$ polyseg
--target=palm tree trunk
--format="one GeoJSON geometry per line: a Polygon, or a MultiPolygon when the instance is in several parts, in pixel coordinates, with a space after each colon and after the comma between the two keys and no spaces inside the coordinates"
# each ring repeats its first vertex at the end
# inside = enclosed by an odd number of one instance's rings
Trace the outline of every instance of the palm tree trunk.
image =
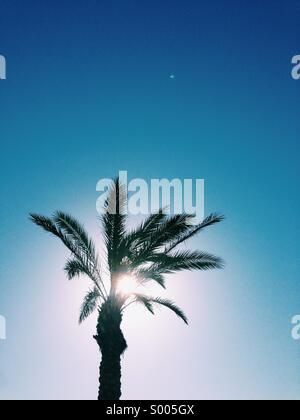
{"type": "Polygon", "coordinates": [[[119,308],[114,303],[112,299],[110,299],[105,303],[103,304],[99,312],[97,331],[97,336],[94,337],[98,343],[102,356],[101,365],[100,363],[99,391],[98,400],[119,400],[121,397],[121,357],[127,348],[127,344],[121,330],[122,315],[119,308]]]}

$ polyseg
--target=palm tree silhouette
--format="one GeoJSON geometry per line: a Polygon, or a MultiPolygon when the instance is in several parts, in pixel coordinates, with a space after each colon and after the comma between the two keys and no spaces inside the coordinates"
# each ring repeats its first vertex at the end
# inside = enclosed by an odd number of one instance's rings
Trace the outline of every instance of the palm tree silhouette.
{"type": "Polygon", "coordinates": [[[109,274],[109,291],[103,276],[95,246],[82,225],[71,216],[62,212],[55,213],[53,217],[49,218],[36,214],[30,214],[30,219],[37,225],[59,238],[71,253],[71,258],[66,262],[65,270],[69,279],[82,275],[88,276],[93,283],[93,287],[86,296],[82,305],[79,321],[81,323],[98,308],[97,333],[94,337],[102,355],[100,370],[98,400],[119,400],[121,396],[121,357],[127,348],[127,344],[121,329],[121,324],[124,310],[133,303],[141,304],[153,314],[155,305],[161,305],[171,310],[187,324],[188,320],[183,311],[170,300],[150,296],[140,292],[139,288],[153,281],[165,288],[164,275],[186,270],[199,270],[220,269],[224,265],[222,259],[204,252],[177,250],[178,246],[210,226],[222,221],[224,217],[213,213],[201,223],[196,225],[192,223],[192,216],[186,214],[167,216],[162,209],[156,214],[150,215],[142,224],[132,231],[127,232],[126,227],[127,218],[124,211],[127,197],[117,178],[111,188],[101,220],[103,229],[109,274]],[[128,293],[122,292],[122,282],[128,281],[129,276],[136,281],[137,289],[128,293]]]}

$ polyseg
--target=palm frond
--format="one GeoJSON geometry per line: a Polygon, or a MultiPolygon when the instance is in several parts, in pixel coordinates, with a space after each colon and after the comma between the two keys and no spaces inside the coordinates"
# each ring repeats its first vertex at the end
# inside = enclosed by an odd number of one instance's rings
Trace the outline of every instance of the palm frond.
{"type": "Polygon", "coordinates": [[[81,258],[81,254],[80,250],[77,245],[76,245],[69,239],[67,235],[65,235],[59,227],[57,227],[55,223],[51,218],[36,214],[31,213],[30,216],[30,220],[38,226],[40,227],[47,232],[51,233],[60,239],[64,244],[76,257],[81,258]]]}
{"type": "Polygon", "coordinates": [[[38,214],[32,213],[30,213],[30,220],[38,226],[42,228],[47,232],[51,233],[56,236],[60,238],[61,238],[61,233],[54,223],[51,218],[43,216],[38,214]]]}
{"type": "Polygon", "coordinates": [[[171,310],[172,311],[187,324],[188,324],[188,320],[187,317],[181,309],[173,302],[171,300],[159,298],[152,298],[151,302],[152,302],[165,307],[171,310]]]}
{"type": "Polygon", "coordinates": [[[65,271],[67,274],[69,280],[72,280],[74,277],[86,274],[86,275],[90,275],[89,274],[85,266],[79,261],[75,259],[69,259],[66,264],[65,267],[65,271]]]}
{"type": "Polygon", "coordinates": [[[224,268],[224,261],[220,258],[214,255],[205,252],[193,251],[195,252],[187,251],[178,251],[172,255],[160,253],[153,256],[152,260],[154,264],[151,268],[154,271],[161,273],[169,273],[176,272],[184,270],[201,270],[220,269],[224,268]]]}
{"type": "Polygon", "coordinates": [[[153,305],[151,304],[151,300],[148,296],[140,294],[136,294],[135,297],[135,301],[144,305],[147,310],[153,315],[154,315],[153,305]]]}
{"type": "Polygon", "coordinates": [[[61,229],[55,222],[55,220],[40,215],[34,214],[30,214],[30,220],[37,225],[42,228],[46,231],[51,233],[60,239],[63,243],[69,250],[72,254],[75,259],[80,263],[82,269],[96,285],[98,287],[101,294],[104,299],[106,294],[106,291],[103,282],[99,273],[97,261],[97,257],[95,255],[94,257],[87,253],[85,246],[82,244],[80,244],[80,240],[74,238],[77,237],[73,231],[73,234],[68,234],[66,229],[61,229]],[[74,233],[75,237],[72,237],[74,233]]]}
{"type": "Polygon", "coordinates": [[[182,243],[190,239],[204,229],[208,227],[221,222],[225,219],[225,215],[220,215],[216,213],[214,213],[209,216],[202,222],[198,225],[190,226],[188,230],[179,235],[178,238],[177,238],[166,247],[165,252],[168,253],[170,252],[182,243]]]}
{"type": "Polygon", "coordinates": [[[142,285],[152,280],[165,289],[166,288],[165,284],[165,280],[162,274],[156,269],[149,269],[145,268],[139,270],[135,272],[135,275],[142,285]]]}
{"type": "Polygon", "coordinates": [[[169,217],[159,225],[158,229],[153,233],[149,239],[149,246],[152,250],[156,249],[177,238],[185,232],[191,227],[191,221],[193,216],[186,214],[180,214],[169,217]]]}
{"type": "Polygon", "coordinates": [[[80,314],[79,323],[81,324],[86,318],[92,314],[97,307],[100,299],[100,295],[99,290],[95,287],[93,290],[89,291],[89,292],[84,299],[84,301],[81,307],[80,314]]]}
{"type": "Polygon", "coordinates": [[[140,248],[137,252],[132,262],[133,266],[138,266],[150,260],[153,254],[171,241],[175,240],[186,232],[190,229],[192,216],[185,214],[181,214],[161,219],[159,224],[155,230],[147,237],[140,248]]]}
{"type": "Polygon", "coordinates": [[[56,212],[53,218],[53,220],[58,227],[67,235],[68,235],[74,243],[86,253],[88,257],[92,259],[95,263],[96,257],[95,247],[92,241],[89,237],[83,226],[74,218],[70,215],[62,212],[56,212]]]}
{"type": "Polygon", "coordinates": [[[126,194],[124,188],[120,183],[119,179],[117,178],[112,185],[109,194],[105,207],[105,212],[102,218],[102,222],[107,252],[108,264],[111,272],[116,271],[118,268],[124,255],[121,251],[120,246],[126,231],[126,216],[124,212],[127,200],[126,194]]]}
{"type": "Polygon", "coordinates": [[[148,241],[152,234],[158,229],[160,224],[168,217],[164,212],[162,208],[158,213],[152,214],[142,223],[135,229],[124,237],[124,242],[129,250],[135,250],[139,248],[143,244],[148,241]]]}
{"type": "Polygon", "coordinates": [[[135,302],[140,303],[144,305],[148,311],[154,314],[153,304],[155,304],[166,307],[172,311],[187,324],[188,324],[188,320],[186,316],[182,310],[173,302],[170,300],[161,298],[157,298],[149,297],[145,295],[141,294],[136,294],[135,297],[135,302]]]}

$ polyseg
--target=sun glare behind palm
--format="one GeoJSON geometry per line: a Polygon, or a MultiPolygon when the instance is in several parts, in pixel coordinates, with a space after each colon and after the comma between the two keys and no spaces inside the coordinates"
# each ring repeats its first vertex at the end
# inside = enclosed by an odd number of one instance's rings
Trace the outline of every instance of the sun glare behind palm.
{"type": "Polygon", "coordinates": [[[140,285],[136,277],[129,275],[123,275],[125,276],[121,277],[118,283],[117,290],[118,293],[125,297],[129,297],[135,294],[136,293],[138,293],[138,289],[140,285]]]}

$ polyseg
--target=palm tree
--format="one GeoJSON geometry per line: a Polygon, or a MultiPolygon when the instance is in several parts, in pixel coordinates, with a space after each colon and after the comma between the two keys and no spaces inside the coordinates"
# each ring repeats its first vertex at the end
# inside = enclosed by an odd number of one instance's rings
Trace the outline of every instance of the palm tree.
{"type": "Polygon", "coordinates": [[[97,333],[94,337],[102,355],[99,383],[99,400],[119,400],[121,396],[121,357],[127,348],[127,344],[121,329],[121,324],[124,311],[131,304],[140,304],[153,314],[156,305],[161,305],[171,310],[187,324],[188,320],[183,311],[170,300],[150,296],[140,292],[140,288],[153,281],[165,288],[165,275],[185,270],[205,270],[223,268],[223,260],[205,252],[177,250],[179,246],[206,228],[223,220],[223,216],[212,214],[201,223],[196,225],[192,223],[193,217],[185,214],[168,216],[162,210],[150,216],[133,231],[127,232],[124,208],[126,199],[123,188],[118,179],[113,182],[101,220],[104,236],[106,252],[106,264],[109,271],[109,282],[105,281],[99,256],[92,241],[81,224],[71,216],[62,212],[56,212],[51,219],[34,213],[30,215],[31,220],[37,225],[59,238],[72,254],[66,264],[65,270],[70,280],[77,276],[85,275],[92,281],[93,287],[86,296],[82,305],[79,321],[81,323],[98,308],[97,333]],[[136,282],[136,289],[128,293],[122,292],[122,286],[129,278],[136,282]]]}

